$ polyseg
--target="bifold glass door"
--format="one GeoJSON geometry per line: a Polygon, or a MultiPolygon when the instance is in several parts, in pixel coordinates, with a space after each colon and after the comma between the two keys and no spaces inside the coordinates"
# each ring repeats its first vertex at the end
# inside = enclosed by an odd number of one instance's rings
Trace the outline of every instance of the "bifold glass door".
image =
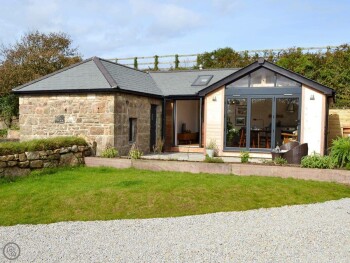
{"type": "Polygon", "coordinates": [[[291,140],[299,140],[300,121],[300,116],[299,97],[293,97],[269,95],[249,95],[242,98],[227,98],[226,103],[226,136],[225,138],[226,148],[251,149],[257,151],[269,151],[275,147],[291,140]]]}
{"type": "Polygon", "coordinates": [[[251,98],[250,122],[250,148],[269,149],[271,148],[271,138],[272,110],[273,98],[251,98]]]}

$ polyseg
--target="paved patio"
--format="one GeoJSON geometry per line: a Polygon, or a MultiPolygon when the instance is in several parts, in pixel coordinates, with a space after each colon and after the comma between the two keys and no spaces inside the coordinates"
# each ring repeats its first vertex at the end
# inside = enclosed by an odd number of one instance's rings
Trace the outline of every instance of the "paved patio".
{"type": "MultiPolygon", "coordinates": [[[[164,152],[166,153],[158,154],[147,154],[143,156],[142,155],[142,159],[166,160],[191,161],[200,162],[204,161],[205,157],[206,156],[201,153],[193,153],[173,152],[164,152]]],[[[221,158],[226,162],[230,163],[234,162],[239,163],[241,162],[240,157],[219,157],[221,158]]],[[[253,163],[262,163],[263,159],[261,158],[250,158],[249,161],[253,163]]]]}

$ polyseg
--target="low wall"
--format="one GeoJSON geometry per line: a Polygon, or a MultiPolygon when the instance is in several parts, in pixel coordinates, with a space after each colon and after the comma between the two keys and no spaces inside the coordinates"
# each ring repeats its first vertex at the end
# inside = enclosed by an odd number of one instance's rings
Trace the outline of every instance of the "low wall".
{"type": "Polygon", "coordinates": [[[198,162],[176,161],[148,160],[113,159],[93,157],[86,157],[85,162],[87,167],[96,166],[108,166],[118,168],[128,168],[133,167],[138,169],[142,169],[156,171],[173,171],[180,172],[201,173],[224,174],[231,174],[241,176],[251,176],[249,175],[275,177],[300,179],[333,182],[341,183],[350,185],[350,171],[344,170],[322,169],[315,169],[285,166],[255,165],[257,164],[225,163],[210,163],[198,162]]]}
{"type": "Polygon", "coordinates": [[[9,176],[23,176],[29,174],[31,170],[37,169],[48,168],[63,166],[73,166],[86,163],[85,162],[83,157],[91,155],[91,149],[87,146],[80,146],[74,145],[71,147],[63,147],[59,149],[51,150],[40,151],[26,152],[18,154],[0,156],[0,177],[9,176]]]}

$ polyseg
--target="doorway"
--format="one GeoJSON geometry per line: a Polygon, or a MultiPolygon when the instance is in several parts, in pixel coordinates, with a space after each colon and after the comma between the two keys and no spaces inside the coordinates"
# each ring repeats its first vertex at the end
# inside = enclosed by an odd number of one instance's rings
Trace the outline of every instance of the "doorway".
{"type": "Polygon", "coordinates": [[[153,151],[156,144],[156,130],[157,120],[156,122],[157,116],[157,105],[153,105],[152,103],[151,107],[150,118],[150,151],[153,151]]]}

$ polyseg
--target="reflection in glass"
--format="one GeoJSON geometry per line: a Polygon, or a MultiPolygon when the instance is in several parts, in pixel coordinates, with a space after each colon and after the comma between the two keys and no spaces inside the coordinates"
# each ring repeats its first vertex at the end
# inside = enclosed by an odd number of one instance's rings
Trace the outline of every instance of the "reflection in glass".
{"type": "Polygon", "coordinates": [[[226,104],[227,102],[226,123],[226,147],[239,147],[246,148],[246,130],[247,108],[247,99],[227,99],[226,104]]]}
{"type": "Polygon", "coordinates": [[[259,98],[257,99],[251,99],[251,120],[250,125],[251,129],[250,132],[250,148],[271,148],[271,127],[272,121],[271,123],[272,109],[272,98],[259,98]]]}
{"type": "Polygon", "coordinates": [[[276,126],[275,139],[276,145],[281,145],[291,140],[298,140],[298,126],[299,120],[298,122],[299,110],[299,98],[277,98],[276,101],[276,126]]]}

